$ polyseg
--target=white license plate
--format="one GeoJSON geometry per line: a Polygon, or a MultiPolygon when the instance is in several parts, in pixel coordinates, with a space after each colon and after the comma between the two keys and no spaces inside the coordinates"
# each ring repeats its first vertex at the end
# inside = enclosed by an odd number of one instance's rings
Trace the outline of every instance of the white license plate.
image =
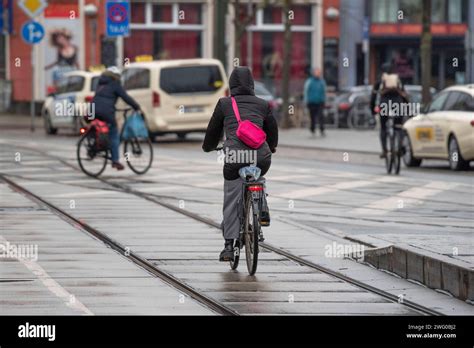
{"type": "Polygon", "coordinates": [[[199,113],[204,111],[204,107],[202,106],[185,106],[184,109],[184,113],[199,113]]]}

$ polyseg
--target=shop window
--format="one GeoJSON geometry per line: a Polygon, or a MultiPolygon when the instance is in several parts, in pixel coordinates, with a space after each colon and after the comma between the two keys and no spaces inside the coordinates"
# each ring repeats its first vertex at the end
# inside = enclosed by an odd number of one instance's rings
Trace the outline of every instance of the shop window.
{"type": "Polygon", "coordinates": [[[171,4],[152,4],[152,22],[157,23],[172,23],[173,19],[173,15],[172,6],[171,4]]]}
{"type": "Polygon", "coordinates": [[[145,22],[145,3],[136,3],[132,2],[131,5],[131,23],[144,24],[145,22]]]}
{"type": "MultiPolygon", "coordinates": [[[[281,85],[283,61],[283,32],[279,31],[257,31],[252,33],[252,71],[255,79],[261,81],[269,91],[276,95],[280,95],[281,91],[281,85]]],[[[292,39],[291,61],[290,74],[290,89],[293,95],[297,95],[302,93],[304,83],[311,64],[311,32],[292,32],[292,39]]],[[[242,64],[248,66],[247,43],[247,35],[244,35],[241,42],[242,64]]]]}
{"type": "Polygon", "coordinates": [[[292,22],[293,25],[311,25],[312,23],[312,16],[311,5],[301,5],[297,6],[294,6],[290,9],[292,10],[294,14],[294,18],[292,22]]]}
{"type": "Polygon", "coordinates": [[[154,59],[177,59],[198,58],[202,56],[201,48],[202,32],[200,31],[195,31],[165,30],[153,30],[153,53],[154,59]]]}
{"type": "Polygon", "coordinates": [[[324,39],[324,77],[328,86],[333,86],[337,87],[338,83],[338,40],[330,38],[331,39],[324,39]]]}
{"type": "Polygon", "coordinates": [[[148,88],[150,84],[150,72],[148,69],[138,68],[128,68],[130,69],[125,69],[122,75],[122,79],[124,88],[128,90],[148,88]]]}
{"type": "Polygon", "coordinates": [[[422,0],[400,0],[399,9],[401,11],[403,11],[403,20],[400,22],[407,23],[421,23],[422,17],[422,0]]]}
{"type": "Polygon", "coordinates": [[[371,2],[372,6],[371,10],[372,18],[372,22],[377,23],[388,23],[397,21],[397,17],[398,5],[397,1],[391,0],[372,0],[371,2]]]}
{"type": "Polygon", "coordinates": [[[249,8],[248,4],[241,4],[239,8],[239,13],[240,23],[244,22],[247,18],[250,18],[250,25],[256,25],[257,23],[257,18],[256,14],[258,10],[257,9],[257,5],[253,4],[251,9],[249,13],[249,8]]]}
{"type": "Polygon", "coordinates": [[[263,23],[266,24],[279,24],[283,23],[283,20],[282,15],[283,17],[282,8],[280,7],[268,6],[263,9],[263,23]]]}
{"type": "Polygon", "coordinates": [[[124,46],[125,56],[133,62],[137,56],[144,55],[148,55],[152,56],[154,60],[196,58],[202,57],[201,47],[202,45],[202,31],[176,30],[137,30],[133,29],[129,37],[125,38],[125,42],[124,46]]]}
{"type": "Polygon", "coordinates": [[[431,18],[433,23],[441,23],[446,22],[446,0],[432,0],[432,13],[431,18]]]}
{"type": "Polygon", "coordinates": [[[432,0],[432,23],[461,23],[467,21],[467,0],[432,0]]]}
{"type": "Polygon", "coordinates": [[[202,24],[202,8],[201,10],[202,5],[200,4],[179,4],[178,21],[181,24],[202,24]]]}
{"type": "MultiPolygon", "coordinates": [[[[449,1],[448,2],[448,22],[451,23],[462,23],[467,22],[467,15],[468,11],[467,0],[451,0],[449,1]]],[[[471,2],[471,6],[474,6],[472,3],[471,2]]]]}

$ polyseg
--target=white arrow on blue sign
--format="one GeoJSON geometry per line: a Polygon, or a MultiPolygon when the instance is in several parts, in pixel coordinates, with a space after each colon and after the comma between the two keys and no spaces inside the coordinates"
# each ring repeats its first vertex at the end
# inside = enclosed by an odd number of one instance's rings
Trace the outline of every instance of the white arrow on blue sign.
{"type": "Polygon", "coordinates": [[[25,42],[29,44],[38,44],[43,38],[45,34],[45,31],[43,27],[40,23],[33,21],[29,21],[24,24],[21,31],[22,37],[25,42]]]}

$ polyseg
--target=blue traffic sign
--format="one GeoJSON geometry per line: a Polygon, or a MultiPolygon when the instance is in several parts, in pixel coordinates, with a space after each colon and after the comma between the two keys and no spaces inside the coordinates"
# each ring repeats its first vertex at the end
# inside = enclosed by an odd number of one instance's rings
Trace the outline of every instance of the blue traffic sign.
{"type": "Polygon", "coordinates": [[[24,24],[21,31],[22,37],[25,42],[29,44],[38,44],[43,38],[45,34],[45,31],[43,27],[40,23],[33,21],[29,21],[24,24]]]}
{"type": "Polygon", "coordinates": [[[130,9],[130,5],[128,1],[110,1],[110,0],[106,2],[106,22],[107,36],[111,37],[124,36],[129,36],[129,25],[130,9]]]}

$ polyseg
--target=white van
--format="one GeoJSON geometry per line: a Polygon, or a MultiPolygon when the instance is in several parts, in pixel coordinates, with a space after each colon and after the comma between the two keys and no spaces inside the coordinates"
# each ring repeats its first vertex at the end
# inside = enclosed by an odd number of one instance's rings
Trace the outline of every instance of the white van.
{"type": "Polygon", "coordinates": [[[179,138],[184,138],[188,132],[205,132],[209,121],[219,98],[228,95],[228,87],[227,78],[221,62],[215,59],[185,59],[183,60],[169,60],[131,63],[125,67],[122,76],[123,85],[126,90],[139,104],[144,112],[148,128],[152,135],[157,135],[169,133],[176,133],[179,138]]]}

